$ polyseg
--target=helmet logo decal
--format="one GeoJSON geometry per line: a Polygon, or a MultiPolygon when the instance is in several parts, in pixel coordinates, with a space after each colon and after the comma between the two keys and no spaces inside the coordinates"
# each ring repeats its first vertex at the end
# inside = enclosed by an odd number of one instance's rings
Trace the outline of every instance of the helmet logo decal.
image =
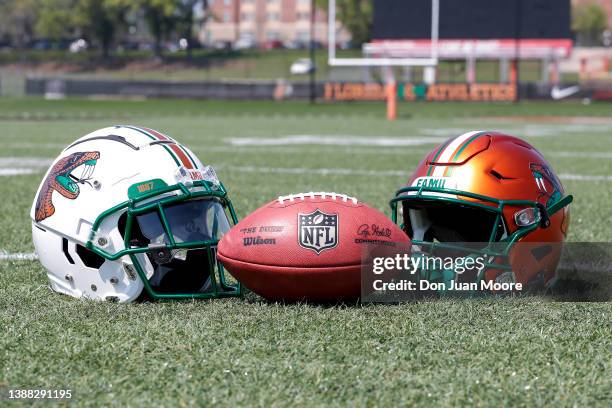
{"type": "Polygon", "coordinates": [[[412,186],[421,188],[421,191],[412,191],[407,193],[406,195],[423,195],[443,197],[457,198],[456,195],[444,193],[445,192],[437,192],[434,190],[457,189],[457,185],[456,180],[450,177],[431,177],[426,176],[422,177],[419,177],[413,181],[412,186]]]}
{"type": "Polygon", "coordinates": [[[35,210],[35,220],[39,222],[51,216],[55,213],[55,208],[52,201],[53,191],[56,191],[64,197],[73,200],[77,198],[80,192],[79,184],[88,184],[94,171],[96,163],[100,156],[100,153],[96,151],[90,152],[77,152],[61,159],[52,167],[44,181],[36,201],[35,210]],[[79,177],[72,174],[73,171],[80,167],[84,167],[79,177]]]}
{"type": "Polygon", "coordinates": [[[558,180],[550,168],[545,165],[535,163],[531,163],[530,168],[534,177],[535,182],[539,191],[538,200],[544,199],[544,204],[548,207],[560,199],[562,195],[561,192],[562,188],[558,180]]]}
{"type": "Polygon", "coordinates": [[[338,213],[328,214],[317,209],[314,212],[305,214],[301,213],[298,214],[298,242],[301,247],[312,250],[318,254],[325,250],[335,248],[338,243],[338,213]]]}
{"type": "MultiPolygon", "coordinates": [[[[443,189],[443,188],[448,187],[447,183],[450,185],[454,180],[449,177],[419,177],[413,182],[413,186],[420,187],[443,189]]],[[[455,186],[451,187],[455,189],[455,186]]]]}

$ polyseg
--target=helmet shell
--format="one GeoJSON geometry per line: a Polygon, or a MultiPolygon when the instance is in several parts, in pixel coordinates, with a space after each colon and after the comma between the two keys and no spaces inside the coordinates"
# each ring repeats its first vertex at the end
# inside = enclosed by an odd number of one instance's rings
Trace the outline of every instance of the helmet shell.
{"type": "MultiPolygon", "coordinates": [[[[192,152],[169,137],[149,128],[122,125],[99,129],[80,138],[65,148],[53,162],[43,178],[35,196],[30,213],[34,246],[54,290],[77,297],[84,297],[102,300],[130,301],[139,296],[143,289],[143,284],[135,275],[131,259],[127,256],[114,260],[107,260],[87,249],[86,244],[91,238],[92,227],[102,213],[127,201],[129,187],[137,183],[158,179],[171,186],[177,183],[176,175],[179,168],[194,169],[203,168],[202,164],[192,152]]],[[[118,226],[121,211],[110,215],[100,226],[100,238],[95,242],[109,252],[117,252],[125,248],[122,234],[118,226]]],[[[147,274],[151,274],[150,265],[147,265],[147,274]]]]}
{"type": "MultiPolygon", "coordinates": [[[[497,132],[485,131],[472,131],[450,139],[433,149],[419,164],[407,183],[409,187],[442,185],[446,189],[457,190],[486,197],[493,200],[484,200],[452,194],[438,194],[438,201],[444,201],[446,197],[450,199],[460,199],[466,203],[474,203],[497,208],[500,201],[519,200],[537,203],[545,208],[549,207],[566,195],[564,187],[550,165],[539,151],[525,141],[517,137],[497,132]]],[[[538,274],[544,275],[544,282],[552,282],[560,255],[560,245],[554,245],[563,242],[568,231],[569,217],[569,206],[566,207],[550,216],[550,225],[546,227],[541,226],[516,240],[521,245],[515,245],[509,255],[518,282],[528,282],[538,274]],[[550,243],[552,249],[542,257],[533,255],[532,249],[550,243]],[[525,245],[528,243],[538,243],[533,245],[525,245]]],[[[507,237],[520,229],[515,220],[515,214],[527,206],[504,204],[502,214],[507,237]]],[[[490,279],[495,278],[496,274],[492,272],[486,276],[490,279]]]]}

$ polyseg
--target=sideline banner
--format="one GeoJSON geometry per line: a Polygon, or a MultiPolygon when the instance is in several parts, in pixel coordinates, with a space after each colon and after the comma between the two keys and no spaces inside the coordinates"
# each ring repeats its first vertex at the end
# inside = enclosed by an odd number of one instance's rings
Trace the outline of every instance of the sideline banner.
{"type": "MultiPolygon", "coordinates": [[[[232,100],[304,100],[309,98],[310,85],[306,82],[280,80],[276,81],[185,81],[89,79],[54,78],[26,78],[25,89],[27,95],[41,95],[53,100],[71,96],[88,97],[107,96],[157,98],[174,98],[232,100]]],[[[556,86],[529,82],[518,85],[502,83],[439,83],[431,85],[407,83],[398,83],[396,92],[398,101],[477,102],[511,102],[516,100],[518,94],[524,99],[535,100],[582,99],[587,98],[595,100],[612,100],[612,88],[607,84],[593,83],[583,84],[569,83],[556,86]]],[[[317,82],[315,88],[317,98],[329,102],[360,101],[383,101],[387,99],[387,90],[385,84],[378,82],[317,82]]]]}
{"type": "MultiPolygon", "coordinates": [[[[515,101],[517,94],[517,88],[515,84],[484,83],[473,84],[461,83],[439,83],[431,85],[417,84],[408,84],[398,83],[397,88],[397,96],[400,101],[464,101],[481,102],[485,101],[506,102],[515,101]]],[[[387,96],[385,83],[353,83],[339,82],[337,83],[326,83],[324,97],[328,101],[370,101],[385,100],[387,96]]]]}

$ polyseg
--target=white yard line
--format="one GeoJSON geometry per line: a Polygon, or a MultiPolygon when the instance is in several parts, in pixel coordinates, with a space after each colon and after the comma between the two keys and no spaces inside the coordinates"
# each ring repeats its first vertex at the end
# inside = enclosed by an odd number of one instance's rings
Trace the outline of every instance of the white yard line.
{"type": "Polygon", "coordinates": [[[583,152],[561,151],[552,151],[546,153],[546,156],[560,157],[573,158],[612,158],[612,152],[583,152]]]}
{"type": "Polygon", "coordinates": [[[336,154],[363,155],[424,155],[430,151],[428,147],[398,150],[387,146],[338,146],[333,149],[326,149],[316,145],[311,145],[311,148],[301,147],[288,147],[281,145],[247,145],[217,146],[195,145],[188,145],[193,151],[202,153],[202,157],[206,159],[209,153],[217,152],[222,153],[245,154],[261,153],[268,154],[319,154],[323,153],[336,154]]]}
{"type": "Polygon", "coordinates": [[[608,264],[598,261],[589,261],[571,260],[569,261],[563,261],[559,264],[558,269],[565,270],[569,270],[582,272],[597,273],[609,273],[612,269],[612,264],[608,263],[608,264]]]}
{"type": "Polygon", "coordinates": [[[306,174],[329,175],[346,175],[369,176],[379,177],[382,176],[408,176],[410,172],[392,170],[382,171],[356,169],[336,168],[285,168],[271,167],[249,166],[216,166],[214,168],[249,173],[264,173],[287,174],[306,174]]]}
{"type": "MultiPolygon", "coordinates": [[[[288,168],[272,167],[250,166],[221,166],[214,166],[219,169],[249,173],[265,173],[288,174],[306,174],[329,175],[352,175],[377,177],[386,176],[401,176],[410,177],[411,171],[391,170],[367,170],[357,169],[335,168],[312,168],[294,167],[288,168]]],[[[612,181],[612,175],[585,175],[565,173],[558,176],[564,180],[597,181],[612,181]]]]}
{"type": "Polygon", "coordinates": [[[52,158],[44,157],[14,157],[0,157],[0,168],[11,167],[24,167],[31,168],[35,167],[46,168],[50,166],[53,160],[52,158]]]}
{"type": "Polygon", "coordinates": [[[612,181],[612,175],[586,175],[566,173],[559,174],[559,176],[562,180],[568,180],[589,181],[612,181]]]}
{"type": "Polygon", "coordinates": [[[60,143],[43,143],[21,142],[11,142],[6,144],[7,147],[22,149],[56,149],[59,151],[63,150],[68,144],[60,143]]]}
{"type": "Polygon", "coordinates": [[[0,168],[0,177],[5,176],[12,176],[19,175],[32,174],[37,172],[37,170],[36,169],[28,168],[0,168]]]}
{"type": "MultiPolygon", "coordinates": [[[[195,145],[189,146],[195,151],[202,151],[204,156],[210,152],[249,154],[256,152],[260,152],[268,154],[302,154],[312,152],[322,152],[314,144],[312,150],[306,152],[304,148],[296,147],[287,147],[281,144],[271,145],[246,144],[245,145],[217,146],[195,145]]],[[[425,147],[418,149],[397,149],[390,146],[382,145],[354,145],[356,146],[346,145],[347,146],[338,147],[333,150],[327,150],[327,152],[332,153],[364,155],[394,155],[419,154],[424,155],[429,152],[431,148],[425,147]]],[[[568,158],[612,158],[612,151],[594,152],[548,151],[545,156],[568,158]]]]}
{"type": "MultiPolygon", "coordinates": [[[[275,167],[245,166],[221,166],[217,168],[233,171],[241,171],[247,173],[309,174],[330,175],[348,175],[377,177],[384,176],[409,176],[410,170],[377,170],[334,168],[275,167]]],[[[12,176],[30,174],[41,172],[51,164],[53,159],[46,157],[0,157],[0,176],[12,176]]],[[[612,152],[590,152],[552,151],[548,155],[559,157],[594,158],[612,158],[612,152]]],[[[594,175],[567,173],[562,173],[558,176],[563,180],[582,181],[612,181],[612,175],[594,175]]],[[[256,143],[236,146],[213,146],[210,151],[230,151],[244,147],[256,147],[256,143]]],[[[272,149],[267,153],[298,153],[299,149],[286,148],[286,150],[272,149]]],[[[337,143],[336,139],[324,139],[323,143],[337,143]]],[[[394,149],[388,153],[406,154],[394,149]]],[[[367,153],[376,154],[375,150],[367,153]]],[[[366,144],[360,144],[356,146],[366,146],[366,144]]],[[[262,139],[247,139],[253,141],[262,139]]],[[[362,140],[358,143],[366,143],[362,140]]]]}
{"type": "Polygon", "coordinates": [[[33,260],[37,260],[38,256],[34,253],[10,253],[4,250],[0,250],[0,261],[5,260],[19,260],[17,261],[26,260],[28,261],[33,260]]]}
{"type": "Polygon", "coordinates": [[[444,138],[434,137],[391,137],[369,136],[331,135],[290,135],[288,136],[269,138],[255,137],[233,138],[225,140],[230,144],[234,146],[275,146],[298,145],[322,145],[345,146],[381,146],[388,147],[430,145],[437,144],[444,141],[444,138]]]}
{"type": "MultiPolygon", "coordinates": [[[[248,173],[289,174],[313,174],[325,176],[330,175],[349,175],[375,177],[395,176],[399,177],[402,176],[407,177],[412,173],[408,170],[373,170],[342,168],[322,168],[288,167],[246,166],[219,165],[214,167],[218,169],[248,173]]],[[[567,173],[563,173],[558,176],[563,180],[582,181],[603,181],[608,182],[612,181],[612,175],[590,175],[567,173]]],[[[39,173],[44,169],[38,168],[2,168],[0,165],[0,176],[11,176],[39,173]]]]}

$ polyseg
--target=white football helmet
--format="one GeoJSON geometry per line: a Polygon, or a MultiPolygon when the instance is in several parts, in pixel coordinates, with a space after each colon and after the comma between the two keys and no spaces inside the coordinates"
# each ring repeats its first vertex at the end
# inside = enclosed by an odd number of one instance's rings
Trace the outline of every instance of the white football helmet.
{"type": "Polygon", "coordinates": [[[146,294],[152,299],[173,298],[205,298],[241,295],[240,283],[228,281],[221,265],[216,258],[216,247],[219,240],[237,220],[225,188],[219,181],[212,167],[203,165],[191,151],[171,138],[151,129],[133,126],[115,126],[98,130],[80,138],[64,149],[45,175],[35,197],[31,211],[33,241],[41,263],[45,268],[53,290],[76,297],[127,302],[146,294]]]}

